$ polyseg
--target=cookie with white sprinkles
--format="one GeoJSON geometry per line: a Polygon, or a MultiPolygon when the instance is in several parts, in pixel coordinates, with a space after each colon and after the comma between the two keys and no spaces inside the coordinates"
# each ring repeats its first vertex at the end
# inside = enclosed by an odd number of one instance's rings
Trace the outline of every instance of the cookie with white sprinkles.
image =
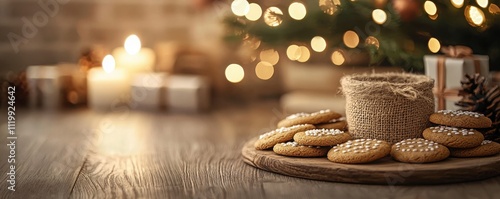
{"type": "Polygon", "coordinates": [[[331,120],[325,123],[323,123],[315,125],[318,129],[337,129],[345,131],[349,128],[348,127],[347,122],[345,117],[341,117],[341,118],[331,120]]]}
{"type": "Polygon", "coordinates": [[[450,151],[444,146],[435,142],[428,140],[420,138],[414,138],[412,139],[407,139],[399,142],[393,145],[391,149],[391,156],[396,160],[401,162],[410,163],[424,163],[435,162],[440,161],[445,159],[450,156],[450,151]]]}
{"type": "Polygon", "coordinates": [[[457,148],[471,148],[479,146],[484,139],[484,136],[479,132],[473,129],[469,129],[453,127],[443,126],[437,126],[435,127],[431,127],[424,130],[423,135],[425,139],[433,141],[448,147],[457,148]]]}
{"type": "Polygon", "coordinates": [[[301,145],[295,142],[288,142],[284,143],[280,143],[276,144],[273,148],[273,151],[277,154],[285,156],[298,157],[322,157],[326,155],[329,149],[328,147],[313,146],[309,146],[301,145]]]}
{"type": "Polygon", "coordinates": [[[285,142],[292,140],[294,135],[298,132],[307,131],[305,130],[315,129],[314,125],[308,124],[299,124],[301,125],[296,125],[289,127],[285,127],[279,128],[269,132],[263,134],[259,136],[259,138],[254,144],[255,149],[259,150],[263,150],[271,148],[278,143],[285,142]]]}
{"type": "Polygon", "coordinates": [[[300,132],[294,135],[294,141],[302,145],[317,146],[333,146],[338,144],[343,143],[351,139],[351,135],[347,132],[337,129],[311,129],[313,130],[308,130],[304,132],[300,132]]]}
{"type": "Polygon", "coordinates": [[[452,158],[453,157],[482,157],[495,155],[499,153],[500,153],[500,144],[489,140],[484,140],[481,144],[480,146],[474,148],[462,149],[450,149],[452,158]]]}
{"type": "Polygon", "coordinates": [[[355,140],[350,140],[345,143],[337,145],[330,149],[327,155],[328,160],[337,163],[356,164],[373,162],[386,156],[390,153],[390,144],[385,141],[373,139],[357,139],[355,140]]]}
{"type": "Polygon", "coordinates": [[[466,128],[486,128],[491,127],[492,121],[487,117],[482,114],[474,112],[467,111],[453,110],[440,110],[430,116],[429,120],[433,123],[441,125],[466,128]]]}
{"type": "Polygon", "coordinates": [[[280,127],[286,127],[295,125],[300,124],[315,124],[324,123],[334,119],[337,119],[341,117],[341,115],[337,113],[327,109],[326,110],[322,110],[317,112],[311,113],[299,113],[293,114],[280,121],[277,126],[280,127]]]}

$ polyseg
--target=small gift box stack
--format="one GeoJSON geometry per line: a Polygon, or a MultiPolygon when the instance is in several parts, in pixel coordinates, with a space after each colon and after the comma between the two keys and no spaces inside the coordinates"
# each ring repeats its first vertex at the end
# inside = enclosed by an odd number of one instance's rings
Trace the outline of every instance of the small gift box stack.
{"type": "Polygon", "coordinates": [[[462,98],[458,96],[458,92],[461,88],[461,79],[467,74],[472,75],[478,73],[482,76],[488,77],[489,69],[489,57],[485,55],[473,55],[472,51],[469,47],[463,46],[451,46],[447,47],[443,47],[441,50],[445,55],[425,55],[424,57],[425,71],[426,75],[434,79],[435,79],[435,86],[433,90],[436,101],[436,106],[437,110],[457,110],[460,108],[454,104],[462,98]]]}

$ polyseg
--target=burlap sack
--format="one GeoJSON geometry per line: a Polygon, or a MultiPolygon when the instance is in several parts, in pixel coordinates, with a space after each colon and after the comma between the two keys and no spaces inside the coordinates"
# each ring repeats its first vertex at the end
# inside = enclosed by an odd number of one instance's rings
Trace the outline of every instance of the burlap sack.
{"type": "Polygon", "coordinates": [[[349,132],[356,138],[364,138],[381,139],[393,143],[409,138],[414,138],[421,137],[422,132],[429,124],[429,117],[434,111],[434,100],[432,90],[434,84],[434,80],[424,75],[419,75],[403,73],[379,73],[377,74],[367,74],[346,76],[341,79],[342,91],[346,98],[346,116],[349,128],[349,132]]]}

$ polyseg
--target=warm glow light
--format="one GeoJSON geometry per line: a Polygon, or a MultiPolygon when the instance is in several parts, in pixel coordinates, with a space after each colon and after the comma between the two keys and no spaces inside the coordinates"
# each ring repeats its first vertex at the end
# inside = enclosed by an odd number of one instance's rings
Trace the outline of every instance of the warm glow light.
{"type": "Polygon", "coordinates": [[[435,38],[430,38],[428,42],[428,46],[429,50],[433,53],[437,53],[440,50],[441,46],[439,41],[435,38]]]}
{"type": "Polygon", "coordinates": [[[261,61],[256,66],[255,71],[256,75],[259,79],[266,80],[270,79],[273,75],[274,73],[274,69],[273,65],[267,62],[261,61]]]}
{"type": "Polygon", "coordinates": [[[316,52],[323,52],[326,48],[327,44],[325,39],[323,37],[319,36],[314,36],[311,41],[311,45],[312,49],[316,52]]]}
{"type": "Polygon", "coordinates": [[[359,43],[359,38],[357,34],[353,31],[349,30],[350,31],[346,31],[343,37],[343,41],[346,46],[350,48],[355,48],[359,43]]]}
{"type": "Polygon", "coordinates": [[[138,36],[133,34],[129,36],[128,36],[126,40],[125,41],[124,45],[125,51],[129,54],[133,55],[138,53],[140,51],[141,47],[141,42],[138,36]]]}
{"type": "Polygon", "coordinates": [[[270,7],[265,11],[264,16],[264,22],[269,26],[274,27],[278,26],[282,23],[283,19],[282,20],[283,14],[283,13],[279,8],[275,7],[270,7]]]}
{"type": "Polygon", "coordinates": [[[294,45],[290,45],[287,49],[286,54],[287,52],[287,56],[290,60],[294,61],[298,60],[301,56],[302,53],[300,48],[298,47],[300,46],[294,45]]]}
{"type": "Polygon", "coordinates": [[[260,56],[259,56],[261,61],[264,61],[269,63],[273,65],[276,65],[278,63],[279,59],[279,53],[273,49],[268,49],[260,52],[260,56]]]}
{"type": "Polygon", "coordinates": [[[225,74],[226,78],[229,82],[236,83],[237,83],[243,80],[244,76],[244,72],[243,67],[237,64],[229,64],[225,70],[225,74]]]}
{"type": "Polygon", "coordinates": [[[338,6],[341,4],[340,1],[341,0],[319,0],[319,6],[322,11],[327,14],[332,15],[338,10],[337,7],[338,6]]]}
{"type": "Polygon", "coordinates": [[[431,1],[426,1],[424,4],[424,9],[427,14],[432,16],[436,14],[437,12],[437,8],[435,4],[431,1]]]}
{"type": "Polygon", "coordinates": [[[484,13],[478,8],[474,6],[467,6],[464,13],[466,18],[470,25],[475,26],[480,26],[484,23],[485,19],[484,13]]]}
{"type": "Polygon", "coordinates": [[[382,24],[386,22],[387,18],[387,16],[386,12],[380,9],[375,9],[374,11],[373,9],[372,16],[373,20],[378,24],[382,24]]]}
{"type": "Polygon", "coordinates": [[[300,46],[299,48],[301,53],[300,57],[297,60],[297,61],[302,62],[307,62],[309,60],[310,56],[310,52],[308,48],[304,46],[300,46]]]}
{"type": "Polygon", "coordinates": [[[464,2],[464,0],[451,0],[452,5],[457,8],[461,8],[463,6],[464,2]]]}
{"type": "Polygon", "coordinates": [[[248,13],[250,9],[250,5],[248,1],[244,0],[234,0],[231,4],[231,9],[234,15],[235,14],[237,16],[244,16],[248,13]]]}
{"type": "Polygon", "coordinates": [[[116,63],[115,62],[115,58],[114,60],[113,56],[108,54],[109,55],[107,55],[103,58],[102,65],[103,70],[107,73],[110,73],[114,71],[116,63]]]}
{"type": "Polygon", "coordinates": [[[291,4],[288,9],[289,14],[291,17],[292,18],[296,20],[301,20],[306,16],[307,10],[306,12],[306,8],[303,3],[297,2],[295,2],[291,4]]]}
{"type": "Polygon", "coordinates": [[[366,38],[365,41],[365,45],[370,45],[375,46],[378,51],[380,45],[378,39],[372,36],[370,36],[366,38]]]}
{"type": "Polygon", "coordinates": [[[331,59],[332,63],[338,66],[342,65],[345,61],[345,58],[343,54],[341,53],[343,52],[338,51],[334,51],[332,54],[331,59]]]}
{"type": "Polygon", "coordinates": [[[262,10],[260,6],[258,4],[254,3],[250,3],[249,6],[249,10],[247,14],[245,16],[248,20],[252,21],[256,21],[260,18],[262,14],[262,10]]]}
{"type": "Polygon", "coordinates": [[[489,0],[476,0],[477,3],[480,7],[485,8],[487,7],[489,2],[487,1],[489,0]]]}
{"type": "Polygon", "coordinates": [[[495,4],[490,4],[489,8],[488,9],[491,14],[500,14],[500,8],[495,4]]]}

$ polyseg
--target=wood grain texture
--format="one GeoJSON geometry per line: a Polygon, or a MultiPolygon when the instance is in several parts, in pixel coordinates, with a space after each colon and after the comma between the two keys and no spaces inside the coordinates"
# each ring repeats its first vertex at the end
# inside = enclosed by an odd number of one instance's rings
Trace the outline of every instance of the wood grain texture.
{"type": "MultiPolygon", "coordinates": [[[[67,198],[69,197],[75,181],[84,162],[87,150],[91,141],[84,132],[85,124],[84,120],[90,119],[90,114],[82,112],[72,112],[63,115],[56,113],[37,111],[28,112],[18,111],[16,115],[16,130],[18,138],[16,141],[16,192],[7,191],[7,161],[8,148],[4,145],[0,148],[0,154],[1,160],[0,169],[2,173],[0,185],[0,198],[67,198]],[[77,121],[84,121],[80,123],[77,121]]],[[[2,127],[2,133],[6,129],[2,127]]]]}
{"type": "MultiPolygon", "coordinates": [[[[279,104],[275,101],[260,101],[253,104],[226,105],[204,114],[170,113],[154,113],[131,111],[100,113],[85,109],[52,113],[31,111],[21,113],[18,130],[21,135],[19,149],[19,190],[14,194],[6,191],[4,181],[0,182],[0,198],[85,198],[236,198],[240,199],[271,198],[446,198],[496,198],[500,184],[500,177],[474,182],[442,185],[404,186],[370,185],[328,182],[291,177],[262,170],[245,164],[241,155],[241,150],[247,141],[266,131],[272,130],[278,121],[285,116],[279,109],[279,104]]],[[[0,148],[0,168],[2,173],[6,171],[6,162],[3,158],[7,152],[5,146],[0,148]]]]}
{"type": "Polygon", "coordinates": [[[395,161],[388,157],[369,164],[342,164],[330,162],[326,158],[305,158],[287,157],[275,154],[272,150],[256,150],[253,145],[257,137],[246,143],[242,150],[244,161],[248,164],[261,169],[281,174],[309,179],[338,182],[373,184],[398,185],[414,185],[439,184],[465,182],[487,179],[500,175],[500,154],[491,157],[473,158],[449,158],[444,161],[434,163],[422,164],[408,164],[395,161]]]}

